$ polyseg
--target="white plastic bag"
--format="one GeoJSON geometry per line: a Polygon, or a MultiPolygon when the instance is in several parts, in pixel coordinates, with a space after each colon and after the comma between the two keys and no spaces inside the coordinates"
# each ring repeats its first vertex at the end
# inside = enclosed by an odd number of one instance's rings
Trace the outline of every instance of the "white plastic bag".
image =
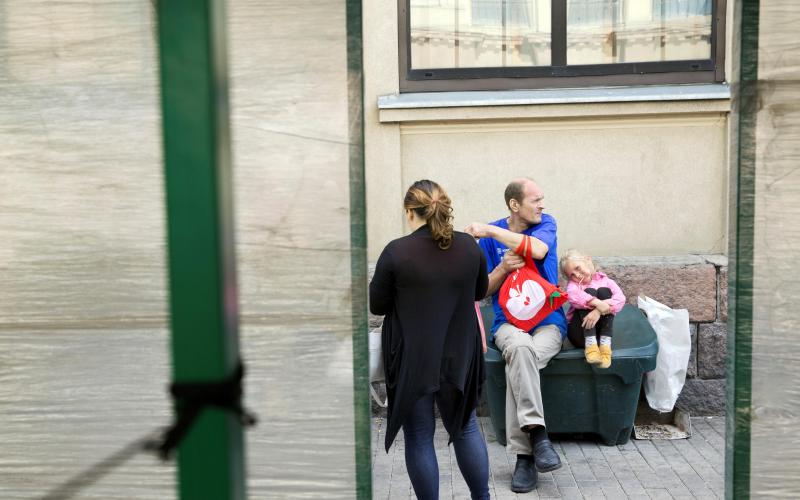
{"type": "Polygon", "coordinates": [[[380,406],[384,408],[388,406],[388,399],[381,400],[373,384],[376,383],[381,383],[385,381],[385,374],[382,353],[382,333],[380,328],[369,331],[369,371],[370,393],[374,401],[380,406]]]}
{"type": "Polygon", "coordinates": [[[691,349],[691,342],[689,324],[689,314],[687,309],[673,309],[650,298],[638,296],[638,307],[646,313],[650,324],[656,332],[659,346],[655,370],[645,373],[645,394],[650,407],[661,412],[670,412],[674,407],[676,401],[683,387],[685,381],[691,349]]]}

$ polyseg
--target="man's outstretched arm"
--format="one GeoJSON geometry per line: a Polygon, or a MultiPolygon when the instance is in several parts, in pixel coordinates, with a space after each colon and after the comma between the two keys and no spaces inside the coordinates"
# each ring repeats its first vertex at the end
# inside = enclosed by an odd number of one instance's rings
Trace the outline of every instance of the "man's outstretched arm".
{"type": "MultiPolygon", "coordinates": [[[[549,246],[537,238],[532,236],[528,236],[492,225],[480,223],[472,223],[463,230],[474,237],[481,238],[489,237],[499,241],[510,249],[516,249],[522,244],[523,238],[527,237],[530,239],[533,259],[538,260],[544,259],[549,250],[549,246]]],[[[490,273],[490,288],[492,283],[490,273]]]]}

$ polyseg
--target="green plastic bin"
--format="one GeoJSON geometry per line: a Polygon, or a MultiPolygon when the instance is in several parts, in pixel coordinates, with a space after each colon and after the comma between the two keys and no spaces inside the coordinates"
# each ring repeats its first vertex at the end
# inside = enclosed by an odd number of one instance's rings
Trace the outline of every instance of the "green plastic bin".
{"type": "MultiPolygon", "coordinates": [[[[627,305],[615,316],[614,327],[612,366],[603,370],[585,362],[582,349],[562,350],[541,372],[542,396],[548,433],[596,433],[606,445],[624,444],[629,440],[633,427],[643,374],[655,368],[658,349],[656,334],[645,317],[635,306],[627,305]]],[[[489,342],[489,348],[485,356],[487,372],[486,394],[491,420],[498,442],[506,445],[505,410],[505,362],[493,342],[489,342]]],[[[484,321],[489,329],[493,319],[493,310],[489,306],[481,308],[484,321]]]]}

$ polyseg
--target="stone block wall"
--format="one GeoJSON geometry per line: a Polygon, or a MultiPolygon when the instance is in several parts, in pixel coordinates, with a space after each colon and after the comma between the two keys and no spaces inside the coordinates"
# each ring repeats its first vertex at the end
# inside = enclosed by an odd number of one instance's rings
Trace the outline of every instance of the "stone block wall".
{"type": "Polygon", "coordinates": [[[719,415],[725,412],[725,380],[727,325],[727,257],[719,255],[690,255],[678,257],[646,257],[600,258],[596,259],[600,267],[621,286],[630,304],[636,304],[638,295],[645,295],[675,309],[685,309],[689,310],[692,350],[685,384],[676,406],[693,415],[719,415]]]}
{"type": "MultiPolygon", "coordinates": [[[[685,385],[676,405],[693,416],[706,415],[719,415],[725,413],[725,380],[727,323],[727,257],[719,255],[689,255],[676,257],[608,257],[595,259],[598,266],[620,285],[629,303],[636,305],[638,295],[645,295],[675,309],[688,309],[690,318],[690,331],[692,348],[685,385]]],[[[383,318],[369,315],[370,328],[380,327],[383,318]]],[[[370,278],[374,269],[374,264],[369,271],[370,278]]]]}

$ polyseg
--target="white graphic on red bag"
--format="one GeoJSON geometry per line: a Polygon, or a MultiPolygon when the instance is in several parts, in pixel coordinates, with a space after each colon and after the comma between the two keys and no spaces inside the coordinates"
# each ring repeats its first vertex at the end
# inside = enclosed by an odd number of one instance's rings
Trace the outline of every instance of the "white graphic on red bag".
{"type": "MultiPolygon", "coordinates": [[[[520,320],[527,320],[533,318],[541,309],[545,302],[545,293],[542,287],[536,282],[532,280],[526,280],[521,284],[514,284],[509,290],[509,297],[506,303],[506,307],[510,315],[520,320]]],[[[517,279],[517,273],[512,277],[517,279]]]]}

